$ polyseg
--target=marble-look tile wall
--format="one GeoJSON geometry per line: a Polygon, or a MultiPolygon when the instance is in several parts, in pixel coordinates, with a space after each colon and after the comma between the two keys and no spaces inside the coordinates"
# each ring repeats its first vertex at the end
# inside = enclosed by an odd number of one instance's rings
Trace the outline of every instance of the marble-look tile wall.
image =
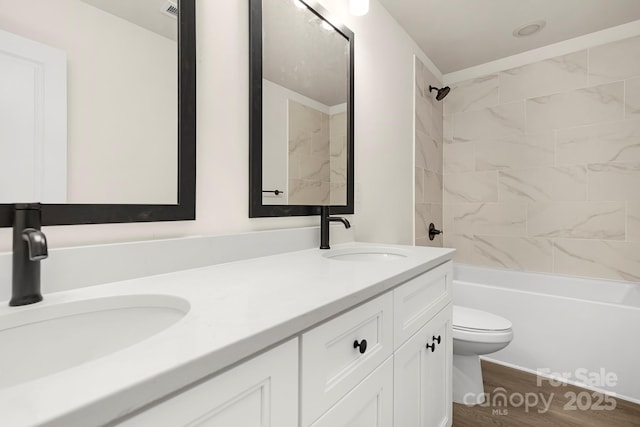
{"type": "Polygon", "coordinates": [[[330,192],[330,164],[329,160],[330,128],[329,115],[308,106],[289,100],[288,105],[288,133],[289,143],[288,176],[288,204],[328,204],[330,192]]]}
{"type": "Polygon", "coordinates": [[[346,112],[330,115],[305,105],[289,100],[288,105],[288,136],[289,140],[288,177],[288,186],[289,192],[287,203],[291,205],[335,205],[346,204],[347,127],[346,120],[346,112]]]}
{"type": "Polygon", "coordinates": [[[444,103],[444,188],[443,193],[444,245],[457,248],[457,261],[476,265],[640,282],[640,55],[640,36],[455,84],[444,103]]]}
{"type": "Polygon", "coordinates": [[[330,115],[330,201],[331,205],[346,205],[347,201],[347,158],[348,154],[347,149],[347,112],[342,112],[330,115]]]}
{"type": "Polygon", "coordinates": [[[442,209],[443,195],[442,191],[443,183],[442,171],[443,149],[443,103],[435,100],[435,92],[429,92],[429,85],[440,87],[442,85],[416,56],[415,61],[415,87],[414,91],[415,103],[414,113],[415,133],[415,244],[421,246],[432,246],[441,247],[443,243],[442,236],[437,236],[432,242],[428,237],[428,225],[433,222],[437,229],[442,229],[443,224],[442,209]]]}

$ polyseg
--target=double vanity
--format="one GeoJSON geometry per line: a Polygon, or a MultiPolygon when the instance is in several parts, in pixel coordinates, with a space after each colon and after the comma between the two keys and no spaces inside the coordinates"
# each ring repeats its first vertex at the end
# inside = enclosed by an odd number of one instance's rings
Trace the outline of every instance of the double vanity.
{"type": "Polygon", "coordinates": [[[346,243],[327,251],[311,249],[48,294],[43,302],[25,307],[0,307],[0,341],[9,344],[0,354],[0,410],[3,425],[23,426],[119,425],[123,426],[246,425],[289,427],[370,425],[391,426],[438,426],[451,424],[451,294],[453,249],[346,243]]]}
{"type": "MultiPolygon", "coordinates": [[[[163,240],[151,243],[134,257],[133,245],[86,247],[67,257],[61,248],[43,265],[43,302],[19,306],[0,305],[0,426],[173,426],[189,425],[298,427],[397,426],[446,426],[451,424],[452,284],[451,249],[353,243],[311,250],[310,238],[283,241],[288,229],[241,246],[247,259],[234,258],[228,242],[248,241],[246,236],[223,237],[220,245],[191,241],[191,251],[180,250],[163,240]],[[290,252],[273,255],[275,245],[290,252]]],[[[96,1],[68,1],[65,13],[52,3],[56,13],[79,17],[58,28],[34,20],[32,0],[10,10],[14,26],[0,29],[23,43],[45,45],[59,53],[71,76],[91,75],[91,91],[61,72],[44,67],[45,77],[53,73],[79,93],[93,94],[95,88],[121,89],[128,95],[104,97],[118,100],[116,108],[107,103],[100,111],[122,112],[124,117],[71,115],[70,125],[94,123],[96,132],[80,133],[72,126],[62,158],[73,152],[68,168],[59,166],[68,197],[52,197],[44,191],[0,198],[0,227],[15,228],[13,268],[0,256],[0,271],[13,270],[15,305],[39,301],[39,262],[46,254],[41,226],[195,220],[196,208],[196,14],[196,0],[182,0],[163,13],[168,34],[153,28],[141,34],[139,18],[96,1]],[[98,52],[119,52],[136,45],[137,35],[161,43],[168,63],[160,66],[146,54],[153,50],[142,46],[119,67],[118,58],[102,56],[109,79],[100,82],[82,67],[94,65],[95,55],[84,56],[75,49],[77,39],[98,52]],[[138,96],[140,83],[161,69],[170,74],[156,83],[169,94],[163,98],[138,96]],[[127,149],[117,159],[131,159],[134,167],[102,165],[109,156],[79,157],[78,153],[115,153],[115,141],[127,149]],[[38,224],[22,224],[16,203],[38,201],[38,224]],[[145,76],[131,88],[114,79],[117,69],[145,76]],[[162,112],[178,118],[177,129],[159,130],[162,112]],[[122,107],[149,112],[151,127],[138,129],[139,116],[122,107]],[[154,158],[162,179],[146,170],[141,158],[154,158]],[[166,163],[160,163],[159,134],[168,137],[166,163]],[[86,188],[80,184],[102,182],[102,177],[122,180],[86,188]],[[93,149],[98,135],[106,140],[104,151],[93,149]],[[149,97],[153,105],[138,108],[136,101],[149,97]],[[156,72],[145,72],[144,64],[153,64],[156,72]],[[64,42],[68,29],[74,44],[64,42]],[[121,136],[134,135],[135,145],[121,136]],[[81,28],[65,28],[73,21],[81,28]],[[101,129],[114,130],[116,138],[101,129]]],[[[256,229],[270,228],[256,218],[321,215],[321,247],[329,246],[329,223],[339,221],[348,229],[349,221],[328,214],[354,214],[354,90],[355,34],[316,2],[246,0],[249,14],[249,215],[256,229]]],[[[84,113],[94,111],[94,96],[86,108],[74,98],[71,104],[84,113]]],[[[65,106],[46,109],[45,114],[66,111],[65,106]]],[[[210,228],[207,221],[189,231],[210,228]]],[[[42,17],[54,16],[41,5],[42,17]]]]}

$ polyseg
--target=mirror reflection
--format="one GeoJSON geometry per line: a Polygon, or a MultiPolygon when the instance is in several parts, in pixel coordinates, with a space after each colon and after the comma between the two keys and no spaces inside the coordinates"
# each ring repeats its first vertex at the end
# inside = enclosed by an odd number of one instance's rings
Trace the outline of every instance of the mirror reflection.
{"type": "Polygon", "coordinates": [[[347,112],[349,57],[349,42],[344,36],[299,0],[263,0],[262,5],[263,39],[263,78],[262,97],[263,130],[262,134],[263,154],[262,161],[263,205],[326,205],[343,206],[347,204],[347,112]]]}
{"type": "Polygon", "coordinates": [[[177,118],[177,4],[166,0],[0,0],[0,130],[0,203],[28,202],[89,204],[177,204],[178,169],[177,118]]]}

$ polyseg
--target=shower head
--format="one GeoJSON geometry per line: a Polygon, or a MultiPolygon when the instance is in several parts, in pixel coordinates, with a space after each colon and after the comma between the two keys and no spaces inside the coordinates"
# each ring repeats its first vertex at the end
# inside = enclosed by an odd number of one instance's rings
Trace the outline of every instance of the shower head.
{"type": "Polygon", "coordinates": [[[435,90],[437,91],[436,100],[440,101],[446,97],[450,91],[450,87],[446,86],[442,88],[438,88],[430,85],[429,88],[430,93],[431,91],[435,90]]]}

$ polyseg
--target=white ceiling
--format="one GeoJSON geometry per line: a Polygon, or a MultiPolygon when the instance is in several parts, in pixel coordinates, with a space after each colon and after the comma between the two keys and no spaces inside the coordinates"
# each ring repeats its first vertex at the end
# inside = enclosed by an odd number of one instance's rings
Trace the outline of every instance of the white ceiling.
{"type": "Polygon", "coordinates": [[[177,40],[177,19],[162,13],[163,7],[167,4],[167,0],[81,0],[94,6],[153,32],[175,41],[177,40]]]}
{"type": "MultiPolygon", "coordinates": [[[[322,28],[322,20],[306,8],[298,8],[292,0],[268,0],[263,3],[263,77],[275,83],[329,106],[341,105],[347,101],[348,87],[348,42],[341,34],[332,29],[322,28]]],[[[162,13],[163,7],[167,5],[167,0],[80,0],[170,39],[177,40],[177,20],[162,13]]]]}
{"type": "Polygon", "coordinates": [[[443,74],[449,73],[576,37],[640,19],[640,0],[379,0],[383,5],[417,43],[443,74]],[[525,38],[516,38],[511,34],[518,26],[544,19],[548,25],[539,33],[525,38]]]}
{"type": "Polygon", "coordinates": [[[348,41],[341,34],[330,27],[326,29],[322,27],[322,20],[306,8],[298,8],[292,0],[269,0],[263,2],[263,77],[279,85],[322,103],[327,106],[335,106],[346,102],[348,91],[348,41]]]}

